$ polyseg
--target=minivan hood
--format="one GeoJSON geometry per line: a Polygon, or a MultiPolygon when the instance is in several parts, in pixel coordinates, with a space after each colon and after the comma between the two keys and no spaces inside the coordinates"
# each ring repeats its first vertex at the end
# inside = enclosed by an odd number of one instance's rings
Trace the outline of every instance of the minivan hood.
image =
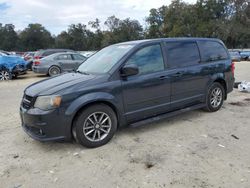
{"type": "Polygon", "coordinates": [[[29,86],[25,89],[25,94],[30,96],[32,97],[40,95],[50,95],[54,94],[59,91],[63,89],[67,88],[73,85],[80,83],[84,84],[88,83],[88,81],[93,79],[97,76],[93,75],[86,75],[78,73],[67,73],[58,76],[40,81],[29,86]]]}

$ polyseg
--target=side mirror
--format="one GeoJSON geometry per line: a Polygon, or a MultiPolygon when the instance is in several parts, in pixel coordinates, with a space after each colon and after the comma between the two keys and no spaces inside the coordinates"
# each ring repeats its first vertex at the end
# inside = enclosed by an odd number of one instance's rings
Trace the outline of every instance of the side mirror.
{"type": "Polygon", "coordinates": [[[137,75],[139,72],[138,66],[134,64],[129,64],[131,65],[126,65],[122,68],[120,72],[122,77],[132,76],[133,75],[137,75]]]}

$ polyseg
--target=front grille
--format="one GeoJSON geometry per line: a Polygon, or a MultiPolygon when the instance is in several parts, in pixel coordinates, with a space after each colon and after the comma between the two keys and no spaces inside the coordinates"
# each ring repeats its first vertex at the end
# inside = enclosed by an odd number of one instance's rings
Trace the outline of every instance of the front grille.
{"type": "Polygon", "coordinates": [[[34,98],[25,94],[24,94],[23,98],[22,103],[23,108],[28,109],[30,109],[32,107],[34,100],[34,98]]]}

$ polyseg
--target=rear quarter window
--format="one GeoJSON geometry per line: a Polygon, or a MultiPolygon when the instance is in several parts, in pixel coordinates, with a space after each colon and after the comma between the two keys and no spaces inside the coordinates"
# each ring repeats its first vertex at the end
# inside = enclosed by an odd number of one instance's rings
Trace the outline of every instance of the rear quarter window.
{"type": "Polygon", "coordinates": [[[227,52],[223,45],[221,43],[214,41],[198,41],[199,46],[201,54],[202,62],[210,62],[215,61],[228,59],[229,57],[227,52]]]}

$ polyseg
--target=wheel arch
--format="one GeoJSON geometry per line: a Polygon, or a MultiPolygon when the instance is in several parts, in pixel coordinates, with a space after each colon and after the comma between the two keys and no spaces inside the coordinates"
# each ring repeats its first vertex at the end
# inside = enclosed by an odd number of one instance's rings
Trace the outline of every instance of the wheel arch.
{"type": "Polygon", "coordinates": [[[224,98],[226,101],[227,97],[227,85],[225,80],[221,78],[217,78],[217,79],[213,81],[216,82],[222,85],[224,89],[225,93],[225,98],[224,98]]]}
{"type": "Polygon", "coordinates": [[[70,130],[71,132],[74,125],[78,115],[84,110],[89,107],[93,105],[99,104],[103,104],[108,106],[113,110],[117,117],[118,127],[125,124],[125,120],[121,114],[122,113],[119,106],[117,106],[118,104],[118,102],[111,94],[101,92],[95,93],[84,95],[81,97],[80,97],[71,103],[71,105],[67,108],[65,113],[66,115],[71,117],[70,122],[70,130]]]}
{"type": "Polygon", "coordinates": [[[222,73],[216,73],[218,74],[213,74],[210,78],[206,86],[206,92],[207,92],[209,88],[210,88],[212,84],[216,82],[222,85],[225,91],[225,98],[224,98],[226,101],[227,97],[227,92],[228,88],[227,87],[227,83],[225,77],[226,76],[222,73]]]}
{"type": "Polygon", "coordinates": [[[56,67],[59,68],[61,74],[62,70],[62,68],[58,65],[52,64],[48,69],[48,75],[49,73],[49,72],[52,67],[56,67]]]}
{"type": "Polygon", "coordinates": [[[1,70],[6,70],[11,72],[13,68],[14,67],[6,66],[5,64],[1,64],[3,65],[0,65],[0,70],[3,71],[1,70]]]}
{"type": "MultiPolygon", "coordinates": [[[[108,101],[104,100],[96,100],[98,101],[93,101],[81,106],[76,112],[73,117],[71,122],[70,129],[72,135],[73,133],[73,129],[75,125],[77,118],[81,113],[83,111],[89,107],[95,105],[99,104],[103,104],[109,107],[113,110],[116,115],[117,119],[117,127],[119,127],[119,122],[120,116],[115,105],[108,101]]],[[[73,138],[73,135],[72,136],[73,138]]]]}

